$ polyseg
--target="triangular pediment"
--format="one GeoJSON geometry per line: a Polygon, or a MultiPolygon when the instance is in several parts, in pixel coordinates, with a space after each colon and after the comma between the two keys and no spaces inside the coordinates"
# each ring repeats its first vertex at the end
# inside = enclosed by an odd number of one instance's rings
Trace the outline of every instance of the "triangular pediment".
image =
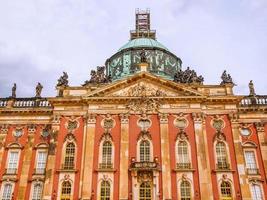
{"type": "Polygon", "coordinates": [[[112,83],[108,85],[103,86],[89,93],[87,97],[133,97],[149,96],[154,97],[178,97],[187,96],[204,97],[205,95],[185,84],[181,84],[168,80],[162,78],[146,72],[142,72],[135,75],[122,80],[117,81],[112,83]]]}

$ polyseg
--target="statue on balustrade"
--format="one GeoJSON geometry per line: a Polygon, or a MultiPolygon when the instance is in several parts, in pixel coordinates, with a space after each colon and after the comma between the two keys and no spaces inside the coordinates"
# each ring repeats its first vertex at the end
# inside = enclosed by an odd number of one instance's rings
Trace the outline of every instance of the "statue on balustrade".
{"type": "Polygon", "coordinates": [[[12,88],[12,97],[11,95],[12,98],[16,98],[16,92],[17,86],[15,82],[12,88]]]}
{"type": "Polygon", "coordinates": [[[65,72],[63,72],[63,74],[58,80],[57,87],[63,86],[66,87],[68,86],[68,74],[65,72]]]}
{"type": "Polygon", "coordinates": [[[41,84],[41,83],[38,82],[37,86],[36,87],[36,93],[35,97],[38,98],[42,97],[41,96],[41,94],[43,87],[41,84]]]}
{"type": "Polygon", "coordinates": [[[198,76],[196,72],[193,70],[191,70],[188,66],[187,69],[184,71],[181,70],[181,69],[175,73],[174,78],[174,82],[180,83],[191,84],[191,83],[196,84],[203,84],[204,80],[203,76],[198,76]]]}
{"type": "Polygon", "coordinates": [[[89,84],[98,84],[107,83],[111,82],[111,76],[107,76],[105,73],[105,71],[106,67],[104,66],[99,66],[98,65],[97,70],[91,70],[91,77],[89,81],[88,80],[82,85],[85,86],[89,84]]]}
{"type": "Polygon", "coordinates": [[[221,81],[220,85],[229,84],[234,84],[232,79],[231,75],[226,73],[226,71],[225,69],[221,76],[222,82],[221,81]]]}
{"type": "Polygon", "coordinates": [[[256,95],[253,82],[254,81],[250,80],[249,85],[249,93],[250,91],[249,96],[256,96],[256,95]]]}
{"type": "Polygon", "coordinates": [[[140,59],[141,57],[140,61],[141,59],[141,63],[147,63],[146,53],[144,49],[143,49],[140,54],[140,59]]]}

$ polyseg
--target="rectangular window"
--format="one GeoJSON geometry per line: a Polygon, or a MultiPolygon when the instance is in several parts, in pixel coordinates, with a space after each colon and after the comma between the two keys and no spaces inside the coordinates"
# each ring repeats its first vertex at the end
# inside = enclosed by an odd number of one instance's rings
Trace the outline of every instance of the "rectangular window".
{"type": "Polygon", "coordinates": [[[15,152],[13,151],[12,153],[12,150],[9,154],[8,164],[7,169],[7,173],[10,173],[15,174],[17,170],[18,164],[18,162],[19,152],[15,152]]]}
{"type": "Polygon", "coordinates": [[[8,183],[4,185],[3,193],[2,200],[11,200],[12,198],[12,185],[8,183]]]}
{"type": "Polygon", "coordinates": [[[261,186],[259,185],[253,185],[255,184],[251,185],[252,199],[255,200],[263,200],[262,191],[261,190],[261,186]]]}
{"type": "Polygon", "coordinates": [[[255,154],[254,151],[245,151],[245,158],[246,166],[248,174],[258,174],[258,170],[256,162],[255,154]]]}
{"type": "Polygon", "coordinates": [[[41,174],[43,174],[45,170],[46,165],[47,153],[43,151],[38,151],[37,156],[36,169],[36,173],[41,174]]]}

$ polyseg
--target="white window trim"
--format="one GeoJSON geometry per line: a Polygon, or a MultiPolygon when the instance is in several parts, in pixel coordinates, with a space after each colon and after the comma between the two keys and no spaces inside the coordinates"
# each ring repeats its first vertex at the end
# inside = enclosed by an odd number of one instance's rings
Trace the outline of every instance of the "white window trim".
{"type": "Polygon", "coordinates": [[[32,182],[31,191],[30,195],[31,193],[31,200],[33,197],[34,187],[36,184],[40,184],[41,186],[41,200],[42,198],[42,197],[44,186],[43,182],[36,181],[32,182]]]}
{"type": "Polygon", "coordinates": [[[226,151],[226,158],[227,164],[229,164],[230,169],[232,168],[231,163],[230,153],[228,143],[226,141],[222,141],[216,140],[214,143],[213,150],[214,152],[215,162],[216,160],[215,165],[215,169],[216,167],[217,162],[218,164],[218,159],[216,151],[216,147],[217,143],[221,143],[220,142],[224,143],[226,151]]]}
{"type": "Polygon", "coordinates": [[[180,163],[179,162],[178,153],[178,146],[179,142],[186,142],[187,144],[188,158],[188,162],[192,165],[191,151],[191,147],[190,143],[186,140],[180,140],[178,139],[175,144],[175,152],[176,164],[180,163]]]}
{"type": "MultiPolygon", "coordinates": [[[[256,185],[260,187],[262,199],[265,200],[266,199],[264,195],[265,195],[264,192],[263,185],[262,184],[257,182],[258,183],[251,183],[250,185],[251,199],[253,197],[252,186],[255,186],[256,185]]],[[[254,200],[253,198],[252,200],[254,200]]]]}
{"type": "MultiPolygon", "coordinates": [[[[16,164],[16,168],[13,168],[17,170],[18,170],[20,161],[20,157],[21,151],[20,149],[10,149],[9,151],[8,149],[8,154],[6,162],[6,169],[10,168],[9,167],[10,154],[14,152],[17,153],[18,153],[17,163],[16,164]]],[[[11,169],[13,169],[12,167],[11,169]]]]}
{"type": "Polygon", "coordinates": [[[111,143],[112,147],[111,164],[112,162],[114,168],[115,153],[115,149],[113,141],[110,139],[104,139],[102,140],[101,140],[99,148],[99,157],[98,162],[99,164],[102,163],[103,147],[104,142],[108,142],[107,141],[111,143]]]}
{"type": "Polygon", "coordinates": [[[15,183],[10,181],[6,181],[2,183],[1,190],[1,199],[2,199],[4,191],[4,188],[6,184],[11,184],[12,188],[11,193],[11,198],[12,200],[12,195],[14,191],[15,183]]]}

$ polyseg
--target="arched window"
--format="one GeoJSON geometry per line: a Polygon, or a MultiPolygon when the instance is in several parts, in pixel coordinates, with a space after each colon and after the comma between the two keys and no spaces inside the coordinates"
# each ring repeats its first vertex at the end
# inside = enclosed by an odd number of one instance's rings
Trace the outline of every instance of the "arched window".
{"type": "Polygon", "coordinates": [[[112,143],[110,141],[106,141],[103,143],[102,152],[102,159],[101,168],[112,168],[112,143]]]}
{"type": "Polygon", "coordinates": [[[252,184],[251,186],[252,200],[263,200],[262,192],[261,187],[261,186],[256,184],[252,184]]]}
{"type": "Polygon", "coordinates": [[[71,183],[68,181],[64,181],[62,184],[61,194],[61,198],[59,199],[64,200],[71,200],[71,183]]]}
{"type": "Polygon", "coordinates": [[[178,161],[177,164],[177,168],[180,168],[185,169],[190,168],[189,154],[188,149],[188,145],[186,141],[179,141],[177,145],[177,155],[178,153],[177,157],[178,161]]]}
{"type": "Polygon", "coordinates": [[[41,200],[42,194],[42,185],[39,183],[35,184],[34,184],[32,196],[32,200],[41,200]]]}
{"type": "Polygon", "coordinates": [[[220,169],[228,169],[229,167],[228,163],[227,162],[227,156],[225,144],[222,142],[218,142],[216,145],[216,150],[217,164],[217,168],[220,169]]]}
{"type": "Polygon", "coordinates": [[[225,200],[232,199],[231,184],[229,182],[225,181],[224,180],[221,184],[220,189],[221,187],[221,195],[223,200],[225,200]]]}
{"type": "Polygon", "coordinates": [[[4,185],[3,193],[2,200],[11,200],[12,198],[12,185],[8,183],[4,185]]]}
{"type": "Polygon", "coordinates": [[[73,143],[69,143],[66,145],[65,158],[64,165],[64,169],[74,169],[75,153],[75,145],[73,143]]]}
{"type": "Polygon", "coordinates": [[[146,162],[150,161],[150,142],[146,140],[142,140],[144,141],[141,141],[140,146],[140,162],[146,162]]]}
{"type": "Polygon", "coordinates": [[[181,200],[190,200],[191,198],[191,187],[189,182],[187,181],[182,181],[180,185],[180,188],[181,200]]]}
{"type": "Polygon", "coordinates": [[[150,182],[144,182],[142,183],[141,183],[139,191],[139,199],[142,200],[151,200],[152,198],[152,191],[150,182]]]}
{"type": "Polygon", "coordinates": [[[102,200],[110,200],[110,183],[107,181],[102,181],[101,183],[100,198],[102,200]]]}

